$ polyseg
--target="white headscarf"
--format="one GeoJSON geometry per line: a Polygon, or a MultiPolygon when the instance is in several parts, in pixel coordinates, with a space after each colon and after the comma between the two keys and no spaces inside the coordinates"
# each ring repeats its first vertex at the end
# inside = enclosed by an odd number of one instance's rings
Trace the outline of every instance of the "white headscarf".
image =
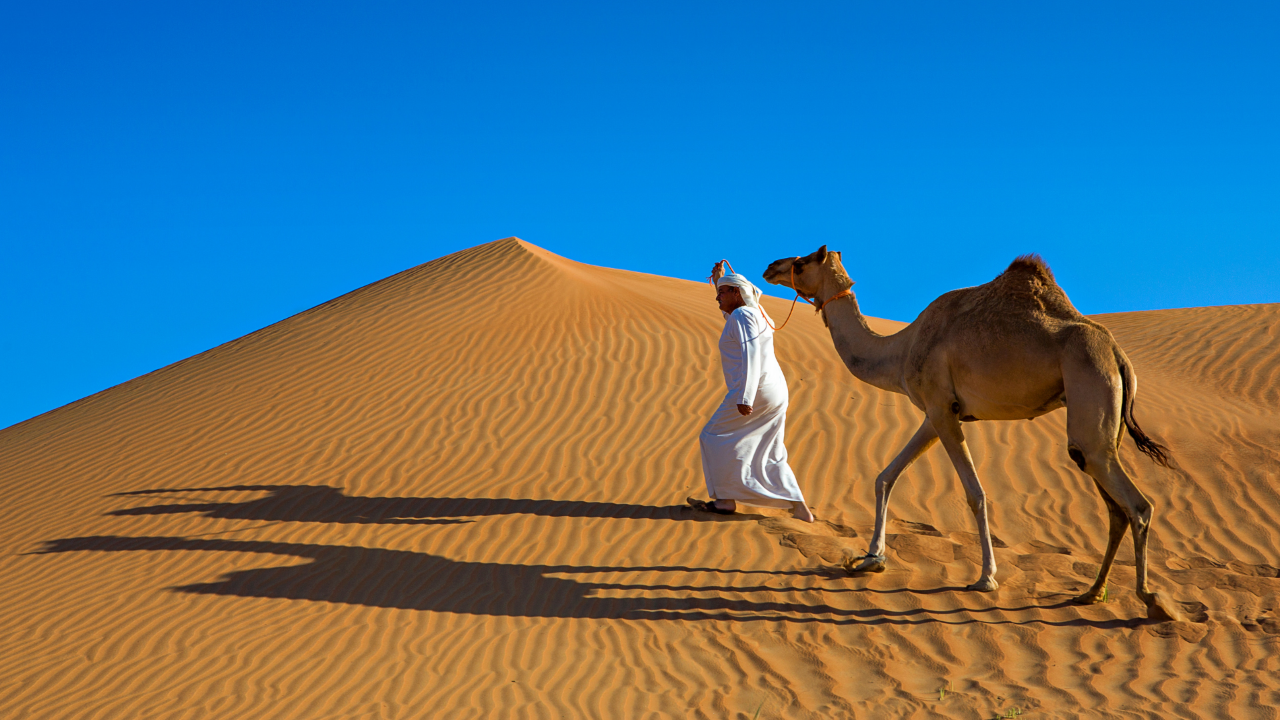
{"type": "Polygon", "coordinates": [[[749,281],[746,277],[739,274],[730,273],[723,276],[716,282],[716,287],[731,286],[739,288],[741,296],[748,307],[758,307],[761,291],[749,281]]]}
{"type": "Polygon", "coordinates": [[[768,317],[759,303],[762,292],[744,276],[734,273],[730,273],[721,277],[716,283],[716,287],[731,286],[738,288],[746,306],[757,309],[768,323],[768,317]]]}

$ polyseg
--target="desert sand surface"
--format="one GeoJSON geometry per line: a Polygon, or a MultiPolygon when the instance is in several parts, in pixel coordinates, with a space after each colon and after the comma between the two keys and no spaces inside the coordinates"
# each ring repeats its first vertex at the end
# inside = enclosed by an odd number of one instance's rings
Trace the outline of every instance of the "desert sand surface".
{"type": "MultiPolygon", "coordinates": [[[[584,265],[510,237],[426,263],[219,347],[0,431],[0,716],[8,718],[707,718],[1276,717],[1280,691],[1280,305],[1239,306],[1102,315],[1138,370],[1137,420],[1174,452],[1177,469],[1157,468],[1124,439],[1121,455],[1156,508],[1151,539],[1152,583],[1185,614],[1182,622],[1150,623],[1133,592],[1132,544],[1126,537],[1105,604],[1083,607],[1068,602],[1092,581],[1105,545],[1107,515],[1091,482],[1067,457],[1063,410],[1033,421],[966,424],[970,446],[990,497],[1001,588],[990,595],[962,591],[979,573],[975,527],[958,480],[939,445],[905,473],[890,504],[889,571],[857,579],[832,566],[846,547],[862,552],[873,521],[873,480],[921,421],[907,399],[861,384],[840,365],[821,320],[803,305],[775,342],[792,394],[788,433],[791,462],[821,521],[813,526],[772,514],[700,515],[684,505],[685,496],[705,497],[696,435],[724,392],[715,342],[723,323],[707,284],[584,265]]],[[[765,307],[780,321],[789,303],[770,298],[765,307]]],[[[893,332],[901,323],[872,320],[877,331],[893,332]]]]}

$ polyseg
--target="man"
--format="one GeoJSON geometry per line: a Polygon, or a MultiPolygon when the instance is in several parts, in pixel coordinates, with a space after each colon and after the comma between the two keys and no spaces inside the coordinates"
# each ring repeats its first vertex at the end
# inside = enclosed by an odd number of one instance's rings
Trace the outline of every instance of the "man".
{"type": "Polygon", "coordinates": [[[718,344],[728,392],[700,435],[702,462],[710,502],[689,498],[689,504],[698,510],[721,514],[733,514],[739,504],[792,509],[796,518],[810,523],[814,520],[788,464],[784,442],[785,416],[789,398],[787,384],[773,353],[773,331],[759,303],[760,291],[742,275],[724,274],[723,261],[715,265],[712,274],[718,304],[727,320],[718,344]]]}

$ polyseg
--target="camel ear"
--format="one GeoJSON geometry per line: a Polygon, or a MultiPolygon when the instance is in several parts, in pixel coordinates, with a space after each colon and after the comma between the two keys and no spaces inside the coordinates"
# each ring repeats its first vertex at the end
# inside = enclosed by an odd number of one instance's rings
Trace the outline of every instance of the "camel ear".
{"type": "Polygon", "coordinates": [[[825,262],[828,252],[827,247],[824,243],[819,249],[816,253],[816,258],[817,262],[821,263],[825,262]]]}

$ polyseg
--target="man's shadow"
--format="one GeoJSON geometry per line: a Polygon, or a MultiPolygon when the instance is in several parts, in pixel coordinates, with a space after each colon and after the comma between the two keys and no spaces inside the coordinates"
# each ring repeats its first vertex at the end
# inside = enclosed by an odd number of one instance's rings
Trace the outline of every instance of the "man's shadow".
{"type": "Polygon", "coordinates": [[[185,502],[120,509],[107,514],[115,516],[157,515],[181,513],[202,513],[207,517],[231,519],[352,524],[444,524],[447,519],[516,514],[525,514],[552,517],[575,517],[726,521],[754,519],[751,515],[725,516],[700,513],[685,505],[663,506],[565,500],[405,497],[348,497],[339,488],[309,485],[241,485],[224,487],[159,489],[118,493],[117,496],[141,496],[230,491],[266,491],[267,497],[241,502],[185,502]]]}
{"type": "MultiPolygon", "coordinates": [[[[918,607],[903,610],[838,608],[827,604],[796,601],[759,601],[726,597],[756,592],[799,593],[815,589],[782,584],[750,585],[689,584],[677,585],[584,581],[548,576],[644,572],[685,572],[717,576],[749,574],[743,571],[680,567],[603,567],[560,565],[529,565],[458,561],[427,553],[349,546],[168,537],[97,536],[51,540],[37,554],[77,552],[194,551],[268,554],[310,560],[303,564],[235,571],[219,581],[170,588],[175,592],[227,596],[305,600],[376,607],[493,616],[667,620],[762,620],[831,624],[1028,624],[1120,627],[1133,624],[1125,620],[1097,621],[1076,618],[1059,622],[1041,618],[1018,621],[995,618],[979,620],[966,615],[1066,606],[932,610],[918,607]]],[[[820,570],[769,572],[769,576],[824,575],[820,570]]]]}

